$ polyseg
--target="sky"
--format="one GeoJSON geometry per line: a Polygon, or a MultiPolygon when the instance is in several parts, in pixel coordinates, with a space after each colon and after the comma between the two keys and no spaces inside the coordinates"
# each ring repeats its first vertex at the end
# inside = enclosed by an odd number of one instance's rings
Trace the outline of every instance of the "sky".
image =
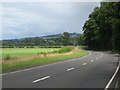
{"type": "Polygon", "coordinates": [[[83,33],[82,28],[85,22],[88,18],[89,14],[93,11],[96,6],[99,6],[99,2],[6,2],[2,3],[2,12],[0,12],[1,15],[2,13],[2,39],[16,39],[28,37],[38,37],[48,35],[61,33],[66,32],[74,33],[72,32],[79,33],[83,33]]]}

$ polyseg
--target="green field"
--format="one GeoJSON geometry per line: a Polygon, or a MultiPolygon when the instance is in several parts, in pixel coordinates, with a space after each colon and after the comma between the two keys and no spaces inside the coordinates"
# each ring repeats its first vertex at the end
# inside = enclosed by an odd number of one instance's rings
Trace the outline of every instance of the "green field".
{"type": "Polygon", "coordinates": [[[56,51],[61,48],[3,48],[2,51],[2,59],[6,59],[7,55],[8,57],[8,54],[11,59],[24,57],[34,55],[36,55],[42,52],[45,53],[54,52],[52,51],[56,51]]]}
{"type": "Polygon", "coordinates": [[[81,51],[73,54],[67,55],[65,55],[55,56],[42,58],[38,59],[40,58],[36,59],[33,59],[28,61],[18,62],[13,63],[5,64],[2,65],[2,70],[3,72],[12,71],[25,68],[32,67],[34,66],[46,64],[56,62],[65,60],[75,58],[86,55],[89,53],[86,51],[81,51]]]}
{"type": "MultiPolygon", "coordinates": [[[[23,61],[17,61],[17,62],[15,61],[11,63],[3,63],[2,66],[2,70],[3,72],[12,71],[25,68],[31,67],[44,64],[56,62],[69,59],[78,57],[83,56],[88,54],[88,52],[86,51],[77,49],[78,50],[77,52],[69,55],[52,56],[50,57],[39,58],[35,59],[37,58],[32,58],[31,60],[23,61]]],[[[2,51],[2,59],[4,60],[8,60],[18,58],[25,57],[33,55],[38,55],[39,52],[39,54],[50,53],[64,53],[72,51],[73,49],[76,50],[76,49],[74,49],[75,48],[68,46],[64,46],[66,47],[58,48],[3,48],[2,51]],[[5,58],[8,57],[8,54],[10,58],[8,59],[5,58]]]]}

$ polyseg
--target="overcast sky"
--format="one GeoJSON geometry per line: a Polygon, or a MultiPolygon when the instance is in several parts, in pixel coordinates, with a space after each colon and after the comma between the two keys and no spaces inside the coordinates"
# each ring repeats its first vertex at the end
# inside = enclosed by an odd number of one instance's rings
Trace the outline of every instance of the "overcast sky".
{"type": "Polygon", "coordinates": [[[75,2],[77,3],[69,2],[56,2],[58,3],[52,2],[25,2],[5,2],[2,5],[3,12],[2,13],[2,35],[3,33],[2,39],[11,39],[29,37],[43,36],[45,35],[56,34],[66,32],[64,31],[71,32],[82,33],[82,28],[84,24],[84,23],[88,18],[88,16],[93,10],[96,6],[99,6],[99,2],[75,2]]]}

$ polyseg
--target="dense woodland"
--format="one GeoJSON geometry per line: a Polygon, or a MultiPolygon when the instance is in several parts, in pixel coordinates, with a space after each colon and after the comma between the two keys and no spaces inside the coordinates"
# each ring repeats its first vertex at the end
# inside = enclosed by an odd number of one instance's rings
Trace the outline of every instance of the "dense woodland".
{"type": "Polygon", "coordinates": [[[90,15],[89,13],[89,18],[85,23],[83,29],[84,32],[81,38],[83,39],[81,39],[83,43],[83,44],[88,46],[89,48],[102,50],[106,49],[104,50],[113,50],[120,51],[120,2],[101,2],[100,5],[101,5],[100,7],[96,7],[94,10],[90,15]]]}

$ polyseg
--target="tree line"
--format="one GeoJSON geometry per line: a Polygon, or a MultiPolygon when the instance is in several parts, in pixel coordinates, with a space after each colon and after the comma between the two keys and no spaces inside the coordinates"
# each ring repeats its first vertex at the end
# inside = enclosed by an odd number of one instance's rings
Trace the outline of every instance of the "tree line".
{"type": "Polygon", "coordinates": [[[1,42],[3,47],[8,46],[8,47],[12,47],[17,46],[21,48],[24,46],[28,46],[29,49],[31,47],[32,49],[32,46],[63,46],[70,45],[74,45],[74,46],[79,44],[79,42],[80,34],[73,33],[75,34],[71,35],[71,33],[65,32],[60,36],[52,37],[48,37],[44,38],[40,37],[28,38],[18,39],[6,40],[2,40],[1,42]]]}
{"type": "Polygon", "coordinates": [[[82,37],[81,35],[82,44],[83,44],[89,47],[89,48],[103,50],[109,50],[114,49],[112,50],[120,51],[120,1],[118,2],[102,2],[100,3],[100,7],[96,7],[93,12],[89,14],[89,18],[85,23],[83,27],[83,32],[84,30],[82,37]]]}

